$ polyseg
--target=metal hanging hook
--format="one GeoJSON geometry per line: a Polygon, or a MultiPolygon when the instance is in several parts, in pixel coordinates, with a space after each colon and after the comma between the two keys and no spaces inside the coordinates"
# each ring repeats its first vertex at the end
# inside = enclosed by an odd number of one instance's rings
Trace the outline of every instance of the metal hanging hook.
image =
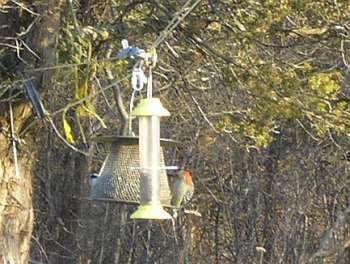
{"type": "Polygon", "coordinates": [[[152,68],[156,66],[157,60],[157,54],[155,48],[152,48],[150,51],[145,54],[145,59],[144,57],[145,63],[145,64],[148,70],[147,87],[147,98],[152,98],[153,92],[153,83],[152,72],[152,68]]]}
{"type": "Polygon", "coordinates": [[[158,56],[155,48],[151,48],[149,51],[144,54],[143,58],[147,67],[155,67],[157,62],[158,56]]]}
{"type": "Polygon", "coordinates": [[[147,78],[143,71],[140,67],[134,67],[134,68],[132,72],[131,82],[133,90],[137,91],[141,91],[146,83],[147,83],[147,78]]]}

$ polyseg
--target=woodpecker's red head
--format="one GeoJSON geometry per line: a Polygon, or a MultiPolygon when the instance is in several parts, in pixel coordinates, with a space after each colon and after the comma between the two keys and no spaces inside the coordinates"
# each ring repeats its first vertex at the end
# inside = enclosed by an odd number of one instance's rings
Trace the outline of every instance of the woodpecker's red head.
{"type": "Polygon", "coordinates": [[[191,185],[193,185],[192,176],[192,174],[190,170],[184,170],[184,176],[186,184],[191,185]]]}

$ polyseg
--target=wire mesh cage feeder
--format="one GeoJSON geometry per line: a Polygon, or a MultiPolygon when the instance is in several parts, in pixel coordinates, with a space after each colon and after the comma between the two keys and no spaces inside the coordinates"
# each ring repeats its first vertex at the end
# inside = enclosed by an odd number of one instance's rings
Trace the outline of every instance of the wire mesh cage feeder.
{"type": "Polygon", "coordinates": [[[160,117],[171,115],[162,105],[158,98],[150,98],[146,99],[142,99],[139,104],[131,114],[139,118],[139,137],[113,136],[108,136],[96,138],[96,141],[109,145],[109,152],[102,166],[97,179],[92,187],[90,197],[95,200],[120,202],[127,203],[139,204],[138,208],[130,217],[134,219],[168,219],[172,217],[163,209],[163,205],[170,207],[170,191],[168,182],[164,157],[164,147],[175,144],[177,142],[167,139],[160,139],[160,117]]]}
{"type": "MultiPolygon", "coordinates": [[[[111,201],[124,203],[139,204],[140,202],[140,170],[136,168],[140,167],[139,154],[138,137],[118,136],[102,136],[95,138],[95,141],[106,145],[107,149],[107,155],[99,172],[99,176],[95,181],[91,189],[90,198],[102,201],[111,201]]],[[[160,199],[162,204],[166,205],[170,205],[170,192],[167,180],[166,170],[161,168],[161,177],[160,181],[161,189],[160,199]]],[[[176,144],[175,141],[167,139],[161,139],[161,151],[160,160],[161,166],[165,166],[164,153],[164,148],[176,144]]]]}

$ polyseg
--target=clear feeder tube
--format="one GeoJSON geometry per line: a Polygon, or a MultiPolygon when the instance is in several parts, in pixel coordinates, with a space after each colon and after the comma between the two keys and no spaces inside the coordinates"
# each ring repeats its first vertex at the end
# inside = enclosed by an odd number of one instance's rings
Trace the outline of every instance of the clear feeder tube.
{"type": "Polygon", "coordinates": [[[133,115],[138,117],[139,121],[139,147],[140,169],[140,204],[138,208],[131,216],[132,219],[171,219],[171,215],[164,210],[160,200],[160,129],[160,118],[164,116],[170,116],[170,113],[162,105],[159,98],[149,98],[145,99],[142,99],[136,108],[133,112],[133,115]]]}
{"type": "Polygon", "coordinates": [[[160,204],[160,117],[156,116],[140,116],[139,121],[140,137],[139,139],[140,149],[141,185],[142,186],[140,196],[141,194],[141,204],[160,204]]]}

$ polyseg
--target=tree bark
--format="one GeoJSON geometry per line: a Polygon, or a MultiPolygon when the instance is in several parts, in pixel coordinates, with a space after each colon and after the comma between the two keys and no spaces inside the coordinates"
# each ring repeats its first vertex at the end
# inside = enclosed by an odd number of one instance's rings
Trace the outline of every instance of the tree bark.
{"type": "MultiPolygon", "coordinates": [[[[14,94],[19,87],[12,84],[7,93],[2,93],[0,107],[0,264],[23,264],[28,262],[34,219],[32,199],[32,186],[33,166],[38,148],[35,143],[35,135],[30,130],[18,140],[12,136],[18,137],[19,133],[32,119],[32,112],[29,103],[18,97],[12,99],[13,117],[13,126],[10,121],[9,95],[14,94]],[[12,140],[16,140],[16,148],[18,154],[14,154],[12,140]],[[10,130],[15,131],[13,135],[10,130]],[[17,162],[14,161],[17,155],[17,162]]],[[[22,70],[26,67],[53,64],[55,39],[54,35],[59,25],[61,12],[62,0],[47,0],[39,4],[37,0],[32,7],[32,1],[26,2],[26,11],[23,7],[15,6],[9,12],[0,12],[0,24],[4,25],[0,31],[0,36],[10,44],[24,42],[22,49],[7,48],[1,62],[2,67],[7,69],[1,73],[1,78],[11,78],[20,79],[16,74],[17,70],[22,70]],[[35,16],[40,16],[41,20],[35,20],[35,16]],[[31,8],[33,13],[27,11],[31,8]],[[34,27],[30,27],[33,22],[34,27]]],[[[49,79],[47,74],[33,74],[35,84],[39,87],[49,87],[49,79]]],[[[15,3],[7,2],[9,6],[15,3]]]]}
{"type": "MultiPolygon", "coordinates": [[[[3,132],[0,136],[0,263],[20,264],[28,262],[30,243],[33,226],[32,188],[31,187],[32,172],[31,170],[33,158],[22,146],[19,146],[18,165],[18,175],[16,175],[16,167],[14,161],[11,140],[3,132]]],[[[16,108],[15,115],[16,120],[15,127],[22,123],[30,113],[29,107],[24,106],[16,108]]],[[[0,123],[5,127],[10,115],[5,115],[0,119],[0,123]]]]}

